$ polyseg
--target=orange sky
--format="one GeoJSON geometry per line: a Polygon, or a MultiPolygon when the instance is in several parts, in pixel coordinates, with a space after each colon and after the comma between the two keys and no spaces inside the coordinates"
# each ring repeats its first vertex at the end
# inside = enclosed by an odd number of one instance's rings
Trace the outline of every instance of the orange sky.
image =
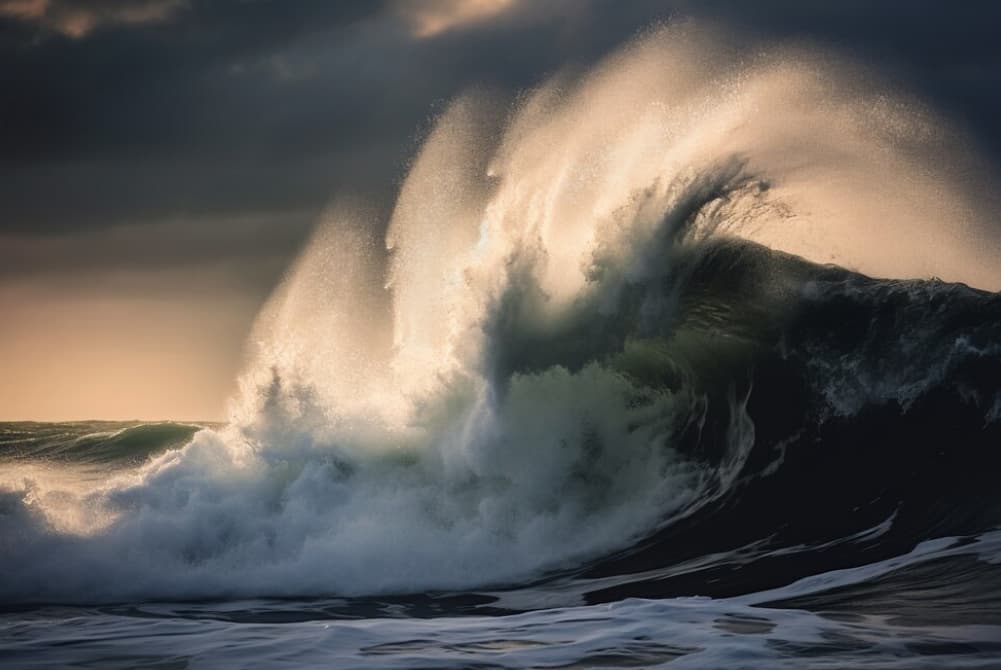
{"type": "Polygon", "coordinates": [[[240,366],[244,338],[259,305],[244,293],[215,287],[200,294],[191,290],[170,294],[143,291],[140,278],[122,276],[119,291],[69,290],[65,287],[28,282],[0,283],[0,420],[154,419],[223,420],[225,404],[240,366]],[[141,286],[135,291],[124,290],[137,281],[141,286]]]}

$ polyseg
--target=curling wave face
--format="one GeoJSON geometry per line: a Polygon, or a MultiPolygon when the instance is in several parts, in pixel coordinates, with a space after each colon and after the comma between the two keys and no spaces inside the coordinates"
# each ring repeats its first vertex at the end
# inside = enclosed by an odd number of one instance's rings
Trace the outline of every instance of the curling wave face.
{"type": "Polygon", "coordinates": [[[251,339],[252,357],[226,427],[201,430],[183,447],[165,441],[141,467],[109,467],[101,482],[31,474],[6,484],[0,502],[0,598],[8,602],[401,593],[478,589],[550,580],[579,599],[695,592],[690,575],[714,570],[713,587],[725,596],[782,585],[809,572],[775,567],[790,555],[813,551],[816,564],[832,568],[861,564],[863,544],[878,559],[933,537],[986,531],[1001,521],[1001,504],[981,473],[996,471],[1001,399],[996,386],[1001,303],[992,294],[940,281],[879,281],[784,253],[876,274],[943,277],[995,289],[1001,279],[982,220],[948,174],[972,161],[950,150],[957,142],[929,116],[802,52],[771,54],[736,68],[718,39],[687,26],[647,35],[580,80],[558,78],[526,96],[507,117],[489,95],[461,97],[439,118],[404,183],[382,247],[361,209],[335,206],[260,317],[251,339]],[[753,584],[721,578],[734,564],[760,565],[753,584]]]}

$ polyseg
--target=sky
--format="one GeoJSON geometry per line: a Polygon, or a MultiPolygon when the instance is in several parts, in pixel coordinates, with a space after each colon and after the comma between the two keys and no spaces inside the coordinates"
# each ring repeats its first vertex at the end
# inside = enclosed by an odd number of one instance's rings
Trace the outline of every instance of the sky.
{"type": "Polygon", "coordinates": [[[244,354],[244,343],[254,318],[332,199],[346,194],[361,198],[386,215],[421,139],[449,100],[474,88],[492,91],[504,101],[556,74],[573,76],[651,25],[691,19],[719,25],[749,53],[768,45],[811,43],[872,65],[960,126],[996,165],[1001,157],[1001,51],[1001,2],[906,0],[547,0],[0,0],[0,420],[144,419],[221,420],[244,354]]]}

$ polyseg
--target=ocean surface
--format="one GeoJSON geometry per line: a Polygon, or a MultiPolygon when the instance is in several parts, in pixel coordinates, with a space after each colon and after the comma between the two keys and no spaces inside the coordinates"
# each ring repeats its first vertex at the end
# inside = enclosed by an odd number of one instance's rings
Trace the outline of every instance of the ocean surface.
{"type": "Polygon", "coordinates": [[[452,102],[426,137],[387,221],[348,201],[334,205],[258,318],[227,422],[219,423],[0,423],[0,668],[126,668],[1001,668],[1001,293],[1001,268],[970,192],[971,170],[954,172],[951,137],[928,113],[802,51],[739,59],[693,28],[656,30],[577,79],[557,78],[502,111],[474,93],[452,102]]]}

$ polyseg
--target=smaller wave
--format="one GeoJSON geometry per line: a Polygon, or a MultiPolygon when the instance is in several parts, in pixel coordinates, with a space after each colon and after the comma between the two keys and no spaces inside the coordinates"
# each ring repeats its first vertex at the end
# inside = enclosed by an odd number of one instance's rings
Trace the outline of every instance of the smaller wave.
{"type": "Polygon", "coordinates": [[[173,422],[145,423],[83,422],[44,424],[23,422],[3,424],[0,428],[0,462],[7,461],[45,463],[53,462],[82,465],[128,467],[137,465],[160,453],[181,447],[191,440],[194,434],[208,425],[173,422]]]}

